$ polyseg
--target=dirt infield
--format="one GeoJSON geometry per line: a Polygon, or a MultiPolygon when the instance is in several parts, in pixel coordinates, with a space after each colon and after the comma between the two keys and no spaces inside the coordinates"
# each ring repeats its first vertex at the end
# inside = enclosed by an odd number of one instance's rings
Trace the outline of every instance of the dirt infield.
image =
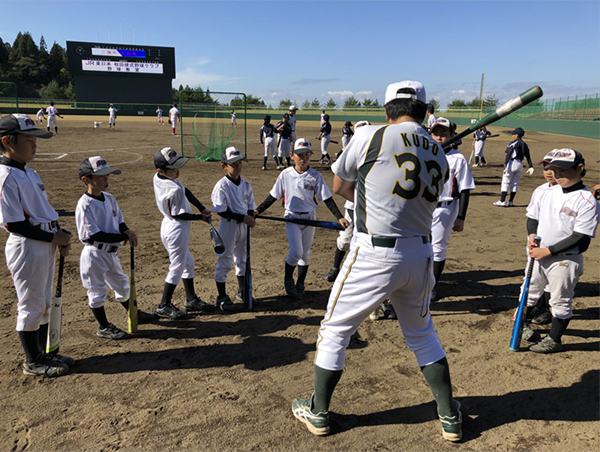
{"type": "MultiPolygon", "coordinates": [[[[490,166],[473,169],[477,189],[473,192],[464,231],[451,238],[446,267],[439,290],[442,300],[431,306],[434,322],[449,358],[455,396],[463,406],[464,440],[457,445],[443,441],[432,396],[410,351],[406,348],[397,321],[365,319],[347,357],[347,368],[331,402],[332,435],[315,438],[291,414],[291,399],[310,396],[316,335],[331,286],[323,277],[333,261],[336,232],[319,228],[313,245],[305,301],[292,301],[283,295],[283,266],[288,244],[282,223],[260,220],[252,235],[254,295],[265,304],[252,313],[198,315],[182,320],[142,325],[134,338],[121,341],[99,339],[77,266],[82,245],[77,241],[67,261],[63,286],[64,319],[61,352],[78,360],[72,374],[51,380],[23,376],[20,367],[24,356],[16,332],[16,296],[5,264],[0,265],[0,393],[4,394],[0,419],[0,450],[55,451],[180,451],[273,451],[478,450],[583,451],[599,449],[599,241],[595,238],[585,256],[585,271],[576,291],[573,319],[564,338],[564,352],[551,355],[509,351],[512,318],[526,262],[525,209],[533,189],[544,182],[539,166],[532,177],[523,176],[513,209],[491,206],[499,197],[504,150],[510,139],[506,128],[490,127],[501,136],[488,140],[484,151],[490,166]]],[[[53,207],[61,212],[61,225],[75,232],[74,208],[85,187],[77,178],[78,163],[86,157],[100,155],[124,174],[111,176],[110,192],[115,195],[128,225],[138,233],[140,244],[136,256],[137,295],[141,309],[153,310],[160,300],[169,260],[158,235],[161,221],[152,191],[153,154],[167,144],[179,149],[179,139],[172,136],[168,125],[159,126],[154,118],[118,118],[116,129],[107,129],[107,118],[66,118],[59,121],[59,135],[49,140],[38,140],[38,156],[30,166],[40,172],[53,207]],[[105,121],[98,130],[93,128],[94,121],[105,121]]],[[[599,142],[594,140],[527,131],[525,137],[535,163],[552,148],[574,147],[587,157],[587,186],[599,182],[599,142]]],[[[199,297],[214,303],[217,294],[214,279],[216,259],[205,223],[192,225],[191,251],[196,263],[196,286],[199,297]]],[[[251,184],[258,204],[266,197],[278,174],[270,158],[267,171],[261,171],[263,150],[258,140],[259,121],[248,124],[249,156],[243,175],[251,184]]],[[[218,163],[191,161],[183,168],[180,180],[207,206],[214,183],[224,175],[218,163]]],[[[124,330],[127,324],[124,309],[116,303],[107,303],[108,319],[124,330]]],[[[319,121],[298,123],[297,134],[315,141],[319,121]]],[[[331,185],[332,174],[328,167],[317,164],[313,164],[331,185]]],[[[317,211],[318,220],[334,219],[323,204],[317,211]]],[[[233,298],[238,283],[230,272],[228,292],[233,298]]],[[[284,210],[277,202],[266,213],[279,217],[284,210]]],[[[173,300],[181,306],[185,294],[180,284],[173,300]]],[[[341,123],[333,123],[333,139],[340,141],[341,123]]],[[[468,157],[472,146],[468,138],[460,149],[468,157]]],[[[124,268],[128,268],[128,254],[120,252],[124,268]]]]}

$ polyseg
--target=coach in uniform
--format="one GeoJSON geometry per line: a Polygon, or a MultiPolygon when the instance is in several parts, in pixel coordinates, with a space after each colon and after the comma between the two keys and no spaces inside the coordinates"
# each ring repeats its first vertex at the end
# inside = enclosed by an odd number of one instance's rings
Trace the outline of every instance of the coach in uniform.
{"type": "Polygon", "coordinates": [[[448,174],[448,165],[443,149],[420,126],[425,117],[426,97],[423,85],[413,80],[389,84],[385,98],[387,126],[365,126],[358,130],[345,151],[332,167],[334,174],[334,192],[355,203],[355,233],[349,253],[331,290],[326,313],[319,329],[314,371],[314,392],[310,399],[294,399],[292,406],[293,414],[315,435],[329,434],[329,403],[344,368],[346,350],[351,336],[360,324],[385,298],[389,298],[394,307],[408,347],[413,352],[436,401],[444,438],[455,442],[462,438],[460,404],[453,398],[447,357],[434,328],[429,310],[430,294],[434,281],[432,269],[433,254],[430,239],[433,212],[448,174]]]}

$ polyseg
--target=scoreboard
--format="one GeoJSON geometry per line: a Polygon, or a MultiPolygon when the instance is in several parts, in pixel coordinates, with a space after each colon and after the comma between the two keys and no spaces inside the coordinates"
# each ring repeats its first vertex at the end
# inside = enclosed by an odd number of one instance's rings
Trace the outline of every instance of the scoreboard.
{"type": "Polygon", "coordinates": [[[76,98],[81,102],[144,103],[172,103],[172,81],[175,77],[175,59],[174,48],[149,46],[99,43],[67,41],[67,53],[69,69],[74,78],[76,98]]]}

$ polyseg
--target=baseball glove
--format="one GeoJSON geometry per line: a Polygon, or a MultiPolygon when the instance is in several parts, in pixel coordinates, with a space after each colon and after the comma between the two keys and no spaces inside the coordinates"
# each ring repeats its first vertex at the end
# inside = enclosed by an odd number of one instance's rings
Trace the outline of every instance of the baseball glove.
{"type": "Polygon", "coordinates": [[[527,175],[530,176],[534,173],[534,168],[532,167],[530,167],[526,172],[527,175]]]}

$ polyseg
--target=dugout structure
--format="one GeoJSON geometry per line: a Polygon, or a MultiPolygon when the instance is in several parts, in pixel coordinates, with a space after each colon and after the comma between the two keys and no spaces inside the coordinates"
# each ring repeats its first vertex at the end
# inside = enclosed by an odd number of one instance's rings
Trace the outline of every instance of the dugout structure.
{"type": "Polygon", "coordinates": [[[245,93],[207,91],[206,95],[212,99],[212,103],[194,103],[194,95],[198,93],[193,90],[184,90],[179,93],[179,107],[181,116],[180,127],[181,154],[202,161],[220,161],[222,151],[229,146],[236,146],[247,158],[247,97],[245,93]],[[235,111],[235,123],[233,123],[232,115],[235,111]]]}
{"type": "Polygon", "coordinates": [[[17,113],[19,112],[19,105],[18,100],[17,85],[13,82],[0,81],[0,93],[1,107],[0,115],[3,116],[8,114],[17,113]]]}

